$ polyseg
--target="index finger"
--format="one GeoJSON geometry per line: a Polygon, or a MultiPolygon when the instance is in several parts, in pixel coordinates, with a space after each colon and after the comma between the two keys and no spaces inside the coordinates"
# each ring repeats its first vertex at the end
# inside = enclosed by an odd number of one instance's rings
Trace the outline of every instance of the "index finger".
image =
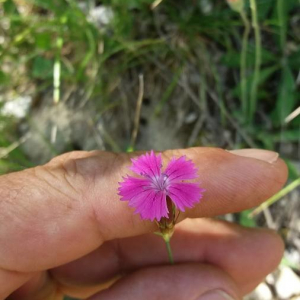
{"type": "MultiPolygon", "coordinates": [[[[32,272],[55,267],[78,258],[94,250],[107,240],[137,235],[155,230],[155,224],[148,221],[142,221],[125,202],[120,202],[117,193],[118,182],[128,171],[127,167],[130,163],[129,156],[125,154],[116,154],[104,152],[79,152],[59,157],[46,165],[21,172],[7,175],[0,178],[0,190],[1,196],[0,209],[0,267],[10,271],[32,272]]],[[[204,217],[239,211],[256,205],[278,191],[285,182],[287,174],[285,165],[273,152],[256,150],[256,159],[249,152],[236,155],[220,149],[206,148],[191,148],[193,149],[167,151],[163,152],[164,159],[168,161],[173,155],[178,156],[185,155],[198,166],[201,182],[206,191],[203,201],[193,209],[188,211],[184,216],[204,217]]]]}

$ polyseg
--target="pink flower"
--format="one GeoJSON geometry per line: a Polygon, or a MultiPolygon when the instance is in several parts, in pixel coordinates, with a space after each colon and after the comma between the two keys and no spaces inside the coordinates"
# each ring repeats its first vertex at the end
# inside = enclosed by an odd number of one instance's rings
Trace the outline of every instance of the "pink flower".
{"type": "Polygon", "coordinates": [[[178,158],[172,158],[163,173],[162,170],[162,161],[161,154],[157,155],[152,151],[132,160],[132,165],[130,169],[142,177],[138,178],[130,176],[125,177],[118,190],[121,197],[121,201],[129,201],[129,206],[136,208],[136,213],[140,214],[142,219],[147,219],[160,221],[161,217],[168,217],[169,212],[167,204],[167,197],[169,197],[177,209],[185,212],[185,208],[190,208],[202,198],[202,193],[204,189],[200,188],[198,184],[185,182],[183,181],[197,178],[197,170],[194,164],[191,160],[187,160],[185,156],[178,158]]]}

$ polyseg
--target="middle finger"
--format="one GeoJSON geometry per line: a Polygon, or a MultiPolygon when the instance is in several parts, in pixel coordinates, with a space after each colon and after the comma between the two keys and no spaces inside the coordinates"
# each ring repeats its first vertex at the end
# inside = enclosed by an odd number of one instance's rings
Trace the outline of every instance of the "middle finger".
{"type": "MultiPolygon", "coordinates": [[[[270,230],[244,228],[238,225],[216,220],[206,219],[188,219],[177,225],[174,236],[171,242],[175,263],[194,262],[202,262],[214,265],[222,269],[232,277],[244,294],[250,291],[269,273],[276,267],[282,257],[283,245],[280,237],[270,230]]],[[[128,273],[144,267],[167,264],[168,258],[163,240],[159,237],[152,234],[141,235],[141,236],[106,242],[101,247],[89,254],[75,261],[51,270],[51,274],[67,293],[76,296],[86,297],[108,286],[115,280],[116,276],[122,276],[128,273]]]]}

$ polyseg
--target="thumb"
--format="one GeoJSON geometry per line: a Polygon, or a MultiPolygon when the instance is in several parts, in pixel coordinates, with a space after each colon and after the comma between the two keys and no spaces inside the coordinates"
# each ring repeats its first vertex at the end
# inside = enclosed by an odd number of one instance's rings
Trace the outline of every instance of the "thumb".
{"type": "Polygon", "coordinates": [[[191,300],[234,300],[241,299],[236,285],[230,277],[226,273],[215,267],[202,264],[180,264],[182,265],[156,267],[140,270],[118,281],[110,288],[99,293],[87,300],[112,300],[116,299],[129,300],[141,299],[146,300],[154,299],[191,300]]]}

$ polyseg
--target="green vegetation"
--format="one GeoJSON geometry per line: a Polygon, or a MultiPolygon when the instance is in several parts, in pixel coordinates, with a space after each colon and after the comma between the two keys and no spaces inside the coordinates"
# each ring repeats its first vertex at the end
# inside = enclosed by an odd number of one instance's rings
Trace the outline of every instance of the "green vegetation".
{"type": "MultiPolygon", "coordinates": [[[[123,0],[101,1],[101,6],[109,9],[106,17],[113,16],[111,21],[99,26],[88,17],[88,11],[95,7],[95,1],[56,0],[0,0],[0,23],[0,83],[1,107],[9,99],[20,96],[29,91],[34,100],[47,94],[56,106],[68,91],[83,91],[81,100],[76,103],[79,111],[87,102],[94,102],[95,110],[101,115],[112,111],[125,101],[119,94],[116,98],[115,90],[123,87],[122,78],[133,72],[160,73],[160,77],[166,84],[155,101],[152,118],[161,118],[171,99],[179,88],[187,94],[187,101],[195,103],[194,109],[201,114],[209,113],[215,124],[234,134],[230,147],[259,147],[278,150],[282,145],[297,143],[299,138],[300,117],[296,118],[286,124],[285,119],[300,103],[296,80],[300,65],[299,31],[294,13],[299,4],[297,0],[268,0],[234,1],[236,6],[229,7],[225,0],[213,1],[208,0],[182,1],[123,0]],[[191,65],[193,70],[191,76],[199,75],[197,86],[183,84],[180,77],[189,75],[191,65]]],[[[19,120],[5,114],[0,109],[0,173],[21,169],[34,165],[35,161],[30,161],[18,146],[27,139],[18,132],[19,120]]],[[[106,149],[119,150],[134,149],[131,133],[124,143],[109,133],[105,133],[106,149]]],[[[54,156],[59,153],[47,138],[43,137],[54,156]]],[[[183,146],[200,145],[197,134],[191,142],[183,146]]],[[[208,145],[227,147],[213,140],[208,145]]],[[[129,120],[130,127],[136,126],[137,120],[129,120]]],[[[24,121],[32,122],[30,111],[24,121]]],[[[71,145],[67,150],[73,150],[71,145]]]]}
{"type": "MultiPolygon", "coordinates": [[[[60,102],[69,91],[81,91],[80,101],[75,102],[79,111],[88,103],[92,102],[97,113],[101,115],[113,112],[116,107],[123,105],[126,100],[114,92],[124,87],[123,78],[141,72],[157,74],[165,84],[154,104],[152,118],[162,118],[164,113],[176,91],[181,90],[187,95],[187,102],[191,102],[197,114],[210,115],[216,125],[230,132],[233,137],[228,145],[211,140],[206,144],[225,147],[258,147],[279,150],[286,145],[296,145],[299,140],[300,117],[285,123],[286,117],[300,104],[297,78],[300,66],[300,46],[296,12],[299,0],[261,0],[239,1],[238,7],[230,7],[225,0],[212,1],[208,0],[157,1],[149,0],[111,0],[101,1],[100,5],[107,8],[106,17],[112,19],[100,26],[87,15],[96,5],[96,1],[54,0],[0,0],[0,76],[1,108],[10,99],[29,92],[34,100],[51,94],[53,106],[60,102]],[[197,74],[196,83],[184,83],[180,78],[197,74]]],[[[18,130],[21,121],[0,111],[0,173],[26,168],[35,164],[19,147],[26,139],[18,130]]],[[[120,141],[111,133],[103,132],[106,148],[119,151],[128,149],[133,150],[138,133],[129,134],[126,141],[120,141]]],[[[199,145],[201,132],[196,132],[185,146],[199,145]]],[[[54,147],[47,137],[43,136],[53,155],[62,152],[54,147]]],[[[129,121],[132,132],[139,121],[133,117],[129,121]]],[[[23,122],[32,123],[30,110],[23,122]]],[[[297,178],[297,173],[290,162],[291,173],[297,178]]],[[[73,150],[71,145],[67,150],[73,150]]]]}
{"type": "MultiPolygon", "coordinates": [[[[118,108],[122,110],[127,107],[130,117],[117,128],[123,140],[105,128],[100,132],[106,149],[117,151],[132,151],[141,147],[135,144],[139,137],[139,120],[145,99],[157,86],[159,90],[159,97],[151,98],[152,110],[147,116],[151,119],[168,118],[165,113],[180,114],[180,107],[174,110],[174,96],[184,97],[187,107],[198,116],[185,131],[188,138],[180,147],[205,145],[232,148],[257,147],[279,151],[286,159],[294,183],[272,198],[262,208],[266,207],[299,184],[299,174],[292,161],[298,159],[300,118],[286,119],[300,105],[299,82],[300,56],[299,25],[299,0],[238,0],[238,6],[231,6],[224,0],[106,0],[102,1],[50,0],[0,0],[0,174],[33,166],[38,162],[29,158],[22,146],[31,135],[20,129],[21,125],[28,124],[39,134],[52,156],[77,148],[71,143],[62,149],[57,148],[33,120],[34,109],[43,105],[48,98],[47,107],[56,106],[74,94],[78,95],[72,103],[78,113],[89,104],[98,116],[114,115],[118,108]],[[21,119],[6,114],[4,107],[9,100],[29,94],[32,98],[31,110],[21,119]],[[107,8],[105,18],[111,20],[93,21],[89,13],[97,5],[107,8]],[[211,139],[207,137],[211,132],[216,132],[211,139]],[[127,93],[128,88],[134,90],[133,94],[127,93]],[[219,137],[229,133],[225,140],[219,137]],[[293,149],[289,152],[282,150],[286,148],[293,149]]],[[[239,215],[240,223],[249,226],[256,226],[248,211],[239,215]]],[[[88,122],[97,131],[93,115],[88,122]]]]}

